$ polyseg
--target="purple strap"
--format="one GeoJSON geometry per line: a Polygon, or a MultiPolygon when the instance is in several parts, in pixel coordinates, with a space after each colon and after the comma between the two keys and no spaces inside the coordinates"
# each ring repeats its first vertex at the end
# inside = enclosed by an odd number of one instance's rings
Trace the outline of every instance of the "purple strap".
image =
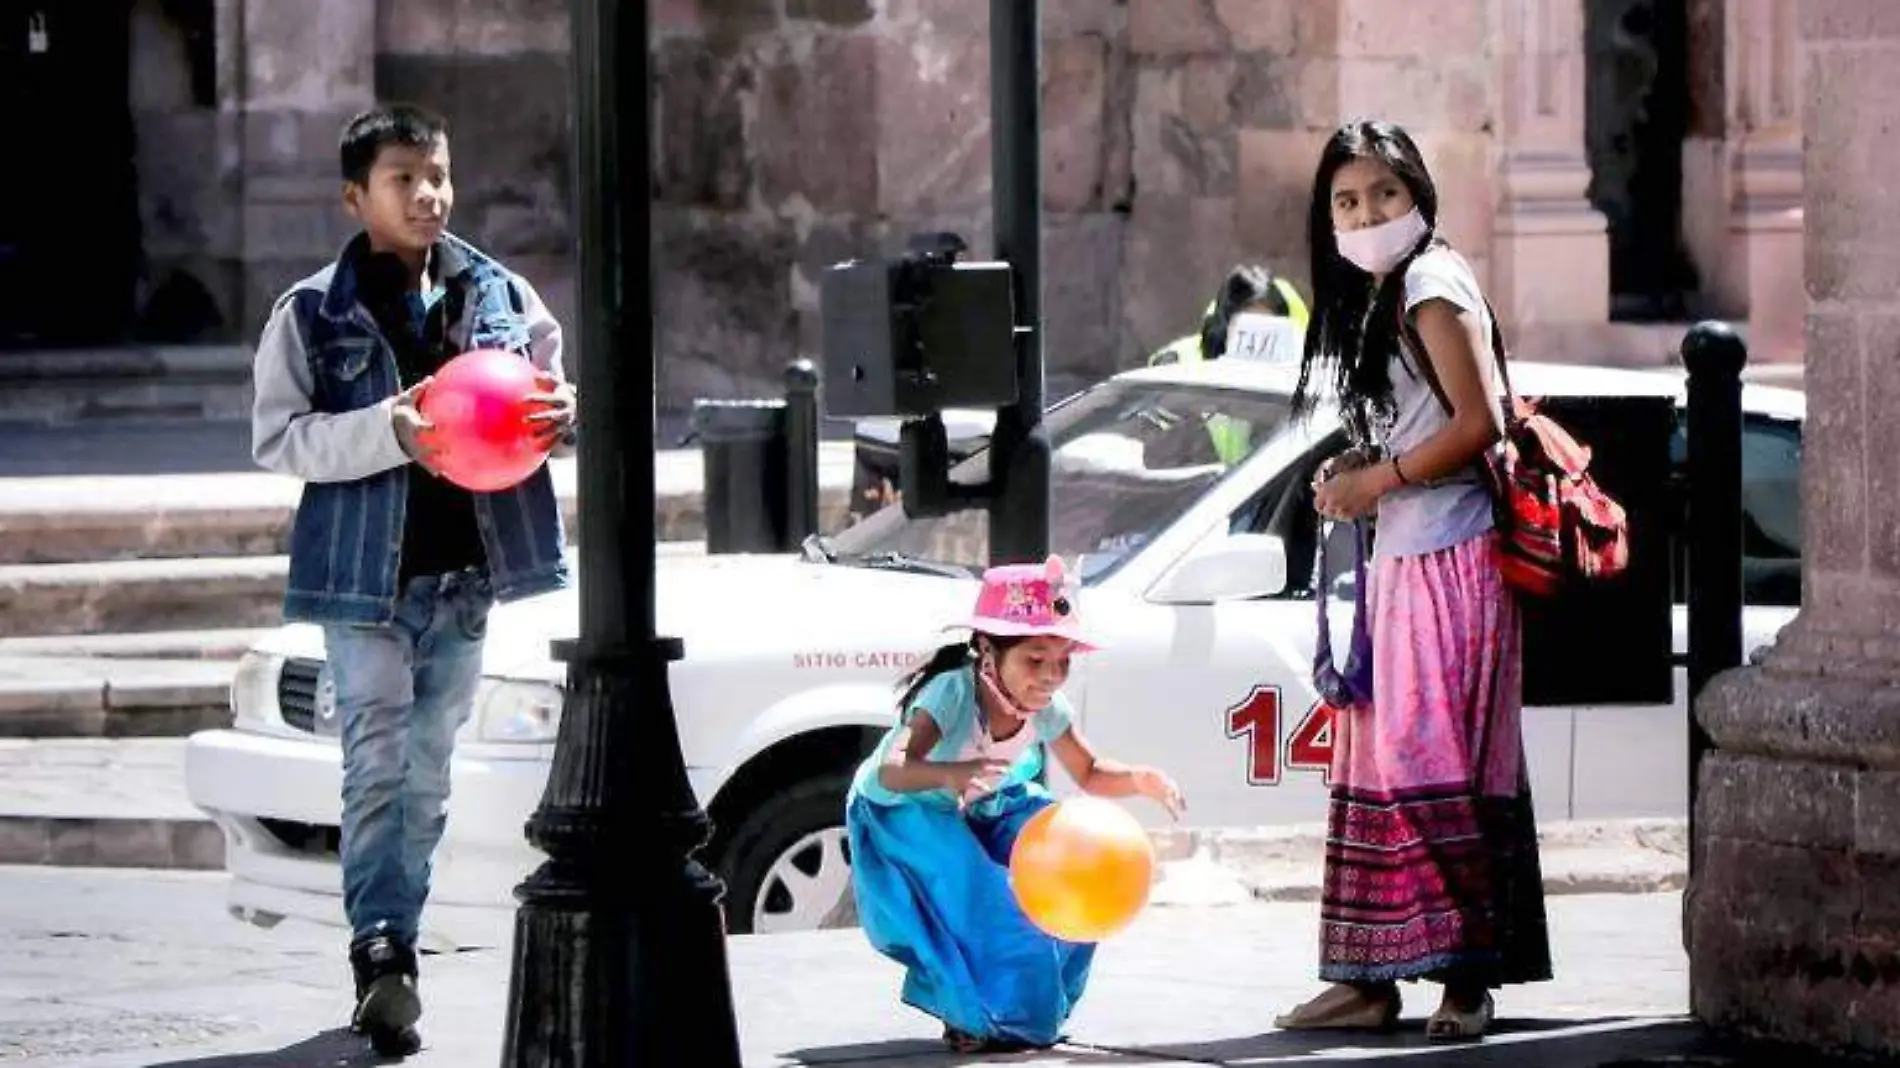
{"type": "Polygon", "coordinates": [[[1314,657],[1313,682],[1321,698],[1335,709],[1370,707],[1373,694],[1373,659],[1366,598],[1367,593],[1366,564],[1369,531],[1363,521],[1353,521],[1355,591],[1351,646],[1343,672],[1335,667],[1327,606],[1330,583],[1326,566],[1326,547],[1329,540],[1328,525],[1322,521],[1319,531],[1317,557],[1314,573],[1315,599],[1318,611],[1316,648],[1314,657]]]}

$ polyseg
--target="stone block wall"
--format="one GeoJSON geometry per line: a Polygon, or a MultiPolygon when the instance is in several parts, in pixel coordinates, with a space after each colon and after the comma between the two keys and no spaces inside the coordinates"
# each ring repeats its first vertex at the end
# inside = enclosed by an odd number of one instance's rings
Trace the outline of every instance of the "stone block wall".
{"type": "MultiPolygon", "coordinates": [[[[818,350],[819,281],[824,268],[845,258],[893,254],[914,231],[949,230],[963,234],[976,258],[991,255],[987,4],[975,0],[787,0],[783,3],[674,0],[659,6],[655,47],[656,157],[661,373],[663,402],[683,406],[693,397],[776,393],[785,363],[818,350]]],[[[1102,0],[1047,3],[1044,24],[1044,275],[1051,391],[1124,367],[1138,345],[1123,328],[1123,265],[1131,191],[1127,105],[1132,94],[1123,5],[1102,0]]]]}
{"type": "Polygon", "coordinates": [[[171,342],[217,341],[227,338],[237,329],[244,275],[235,205],[242,179],[231,116],[218,109],[215,11],[209,0],[194,3],[136,0],[130,6],[130,97],[135,145],[134,165],[138,182],[143,263],[137,297],[139,338],[171,342]]]}
{"type": "MultiPolygon", "coordinates": [[[[1345,118],[1387,116],[1413,130],[1440,185],[1443,229],[1472,259],[1521,351],[1558,359],[1614,359],[1607,268],[1602,219],[1584,198],[1582,5],[1567,0],[1043,0],[1043,104],[1046,354],[1052,395],[1142,361],[1155,349],[1193,330],[1224,274],[1244,257],[1307,283],[1306,219],[1312,175],[1324,137],[1345,118]]],[[[989,256],[988,4],[983,0],[657,0],[653,7],[654,188],[661,407],[677,415],[695,398],[776,395],[785,363],[817,352],[820,273],[848,256],[892,254],[916,230],[954,229],[989,256]]],[[[294,0],[136,0],[143,201],[149,275],[185,274],[208,293],[226,340],[250,341],[276,293],[332,256],[351,228],[338,203],[334,137],[346,117],[377,98],[414,98],[446,112],[454,128],[458,198],[454,228],[527,272],[566,321],[574,312],[567,6],[563,0],[410,0],[328,5],[294,0]],[[192,8],[208,8],[215,36],[211,100],[178,27],[192,8]]],[[[1770,215],[1757,210],[1785,159],[1737,149],[1732,221],[1699,216],[1712,255],[1747,264],[1746,299],[1775,290],[1786,253],[1790,201],[1779,192],[1770,215]]],[[[1776,4],[1775,14],[1714,35],[1734,51],[1785,22],[1785,0],[1698,0],[1708,4],[1776,4]]]]}
{"type": "Polygon", "coordinates": [[[451,127],[452,176],[457,192],[450,226],[461,236],[499,256],[533,283],[558,319],[571,325],[574,311],[574,237],[571,218],[570,81],[567,0],[402,0],[376,4],[374,78],[377,98],[418,101],[442,113],[451,127]]]}

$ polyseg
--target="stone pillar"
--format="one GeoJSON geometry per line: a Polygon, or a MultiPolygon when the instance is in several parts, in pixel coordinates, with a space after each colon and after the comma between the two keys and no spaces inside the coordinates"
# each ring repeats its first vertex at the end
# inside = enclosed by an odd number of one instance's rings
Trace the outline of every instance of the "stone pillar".
{"type": "Polygon", "coordinates": [[[246,274],[239,335],[254,339],[274,299],[290,282],[334,257],[353,227],[342,208],[336,156],[338,134],[350,116],[374,102],[376,3],[328,4],[297,0],[218,0],[221,65],[220,107],[233,118],[231,136],[240,174],[238,255],[246,274]]]}
{"type": "Polygon", "coordinates": [[[1565,337],[1594,331],[1609,320],[1609,248],[1605,219],[1586,199],[1592,173],[1584,150],[1585,52],[1583,0],[1516,0],[1497,6],[1502,22],[1496,35],[1499,86],[1498,177],[1491,298],[1502,320],[1514,330],[1514,347],[1521,351],[1567,348],[1565,337]]]}
{"type": "Polygon", "coordinates": [[[1900,480],[1888,458],[1900,450],[1900,359],[1900,220],[1889,193],[1900,168],[1900,145],[1889,135],[1889,103],[1900,98],[1900,7],[1887,0],[1810,0],[1801,6],[1805,219],[1807,421],[1803,478],[1803,607],[1760,665],[1718,676],[1694,711],[1712,738],[1694,804],[1698,873],[1686,910],[1697,1016],[1718,1028],[1830,1050],[1900,1055],[1900,637],[1900,480]]]}
{"type": "MultiPolygon", "coordinates": [[[[1581,0],[1435,0],[1429,4],[1387,0],[1230,0],[1203,6],[1226,22],[1200,33],[1166,0],[1131,5],[1135,53],[1144,52],[1143,25],[1153,24],[1156,38],[1209,52],[1231,69],[1238,145],[1238,234],[1248,257],[1259,256],[1305,280],[1306,209],[1314,167],[1324,138],[1343,120],[1367,115],[1404,124],[1418,142],[1440,188],[1442,230],[1472,261],[1519,348],[1543,348],[1546,335],[1601,331],[1609,312],[1608,245],[1604,220],[1585,198],[1591,177],[1584,149],[1584,44],[1581,0]]],[[[1192,66],[1183,73],[1182,106],[1207,94],[1191,93],[1192,66]]],[[[1137,222],[1154,183],[1138,182],[1137,222]]],[[[1137,100],[1137,121],[1163,122],[1148,116],[1149,106],[1137,100]]],[[[1137,168],[1149,167],[1137,127],[1137,168]]]]}
{"type": "Polygon", "coordinates": [[[1782,362],[1800,359],[1805,296],[1802,281],[1802,155],[1797,0],[1698,0],[1691,24],[1691,53],[1704,68],[1696,80],[1693,130],[1684,147],[1683,174],[1684,231],[1714,314],[1748,322],[1752,362],[1782,362]]]}
{"type": "MultiPolygon", "coordinates": [[[[1192,266],[1198,297],[1204,304],[1232,257],[1261,262],[1308,287],[1307,218],[1316,166],[1324,143],[1342,121],[1375,117],[1402,124],[1418,143],[1440,191],[1440,229],[1471,259],[1481,278],[1495,284],[1495,205],[1499,192],[1496,165],[1498,5],[1485,0],[1224,0],[1199,5],[1138,0],[1130,5],[1132,49],[1144,62],[1142,94],[1136,101],[1137,231],[1154,195],[1155,156],[1171,152],[1183,163],[1156,176],[1191,197],[1181,214],[1196,239],[1177,252],[1160,245],[1157,285],[1179,287],[1180,267],[1192,266]],[[1189,259],[1220,249],[1219,270],[1189,259]],[[1228,148],[1214,133],[1238,130],[1238,148],[1228,148]],[[1210,15],[1184,19],[1181,12],[1198,8],[1210,15]]],[[[1131,262],[1130,318],[1144,296],[1131,262]]],[[[1136,237],[1130,255],[1144,252],[1136,237]]]]}

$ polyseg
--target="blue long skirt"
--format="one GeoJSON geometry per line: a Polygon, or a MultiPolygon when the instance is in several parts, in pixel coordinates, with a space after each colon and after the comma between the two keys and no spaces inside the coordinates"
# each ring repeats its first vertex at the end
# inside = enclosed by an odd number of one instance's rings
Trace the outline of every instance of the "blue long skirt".
{"type": "Polygon", "coordinates": [[[1009,852],[1026,821],[1053,800],[1042,786],[1019,781],[959,812],[923,804],[882,805],[854,796],[845,813],[852,854],[852,875],[860,921],[874,948],[907,968],[901,999],[954,1028],[978,1037],[1053,1046],[1085,988],[1096,945],[1072,943],[1042,933],[1022,912],[1008,883],[1009,852]]]}

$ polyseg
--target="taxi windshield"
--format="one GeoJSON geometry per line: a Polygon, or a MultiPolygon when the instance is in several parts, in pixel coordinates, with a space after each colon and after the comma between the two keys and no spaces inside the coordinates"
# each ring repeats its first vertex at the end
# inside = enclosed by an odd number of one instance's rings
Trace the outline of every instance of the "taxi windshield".
{"type": "MultiPolygon", "coordinates": [[[[1261,392],[1125,380],[1105,383],[1068,399],[1044,417],[1052,445],[1050,550],[1079,569],[1085,583],[1099,579],[1167,526],[1283,427],[1289,411],[1287,398],[1261,392]]],[[[831,560],[840,565],[886,566],[959,575],[977,575],[988,562],[988,515],[979,505],[933,518],[911,518],[894,502],[837,535],[828,546],[831,560]]],[[[951,482],[975,486],[988,480],[989,453],[983,449],[950,470],[951,482]]]]}

